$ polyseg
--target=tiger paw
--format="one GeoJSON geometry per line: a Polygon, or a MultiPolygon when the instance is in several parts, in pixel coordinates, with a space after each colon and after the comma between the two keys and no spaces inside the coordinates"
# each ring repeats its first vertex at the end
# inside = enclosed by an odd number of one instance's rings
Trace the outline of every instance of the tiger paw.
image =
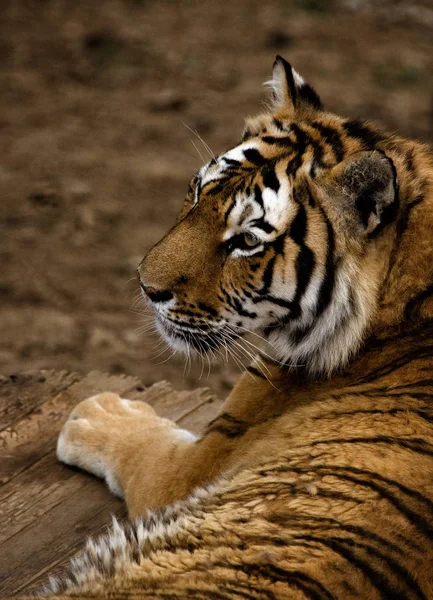
{"type": "Polygon", "coordinates": [[[106,480],[109,489],[116,495],[122,497],[125,477],[122,471],[126,463],[145,458],[157,450],[161,440],[181,438],[191,434],[178,428],[173,422],[159,417],[151,406],[141,401],[133,401],[121,398],[118,394],[106,392],[87,399],[77,405],[62,429],[57,444],[57,457],[63,463],[78,467],[106,480]]]}

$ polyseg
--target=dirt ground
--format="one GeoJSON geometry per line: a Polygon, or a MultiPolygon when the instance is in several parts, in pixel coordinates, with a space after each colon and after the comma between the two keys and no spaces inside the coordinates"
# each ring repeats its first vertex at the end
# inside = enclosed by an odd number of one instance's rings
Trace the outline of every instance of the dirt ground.
{"type": "MultiPolygon", "coordinates": [[[[371,117],[404,134],[431,142],[433,135],[433,6],[431,0],[423,2],[292,0],[236,0],[232,2],[189,0],[1,0],[0,7],[0,274],[0,372],[7,374],[32,368],[60,368],[84,373],[93,369],[137,375],[147,384],[168,378],[177,388],[197,386],[201,373],[200,364],[185,372],[183,358],[164,361],[171,353],[159,355],[158,339],[141,331],[145,318],[140,307],[132,308],[138,290],[134,271],[145,251],[167,231],[179,209],[191,175],[202,162],[193,144],[203,156],[207,153],[188,128],[198,131],[216,153],[238,142],[244,117],[258,111],[266,95],[261,84],[268,79],[275,53],[281,53],[314,85],[330,108],[349,116],[371,117]]],[[[200,385],[209,384],[219,394],[225,394],[236,378],[236,366],[216,365],[207,381],[207,364],[200,385]]]]}

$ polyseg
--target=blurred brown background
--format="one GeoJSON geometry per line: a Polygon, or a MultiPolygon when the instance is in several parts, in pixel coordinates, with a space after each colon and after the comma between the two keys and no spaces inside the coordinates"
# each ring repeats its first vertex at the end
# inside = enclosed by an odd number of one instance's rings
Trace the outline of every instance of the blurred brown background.
{"type": "MultiPolygon", "coordinates": [[[[32,368],[61,368],[83,372],[94,369],[138,375],[147,384],[166,377],[178,388],[197,385],[201,370],[200,364],[184,374],[184,359],[173,359],[159,365],[170,353],[154,358],[157,339],[139,332],[144,317],[131,310],[136,292],[135,269],[144,253],[172,224],[192,174],[202,164],[190,138],[205,157],[205,150],[183,123],[200,133],[215,153],[237,143],[246,116],[260,110],[265,94],[261,83],[269,77],[275,53],[281,53],[315,86],[328,106],[344,115],[377,118],[396,131],[430,142],[433,137],[433,6],[432,1],[237,0],[232,2],[189,0],[1,0],[0,7],[0,227],[0,372],[7,374],[32,368]]],[[[223,395],[236,377],[236,367],[215,366],[207,383],[223,395]]]]}

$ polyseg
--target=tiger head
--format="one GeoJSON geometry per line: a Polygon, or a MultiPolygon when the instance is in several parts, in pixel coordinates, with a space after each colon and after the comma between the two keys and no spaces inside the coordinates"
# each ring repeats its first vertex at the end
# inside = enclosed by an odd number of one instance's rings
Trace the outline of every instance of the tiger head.
{"type": "Polygon", "coordinates": [[[192,178],[183,208],[175,226],[150,251],[138,267],[142,293],[154,310],[158,328],[172,347],[179,349],[195,348],[199,353],[213,350],[251,331],[267,340],[276,360],[289,364],[303,364],[313,373],[329,373],[345,364],[364,338],[377,308],[379,291],[389,260],[387,231],[398,209],[397,171],[381,145],[384,138],[378,130],[358,121],[350,121],[325,111],[317,94],[283,58],[277,56],[270,85],[273,96],[269,111],[248,121],[240,144],[211,160],[192,178]]]}

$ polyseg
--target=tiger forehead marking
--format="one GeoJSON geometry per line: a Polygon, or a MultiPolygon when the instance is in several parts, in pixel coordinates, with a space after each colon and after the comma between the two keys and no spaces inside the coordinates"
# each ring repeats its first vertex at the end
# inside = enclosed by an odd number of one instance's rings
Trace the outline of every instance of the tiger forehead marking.
{"type": "Polygon", "coordinates": [[[199,175],[200,184],[202,188],[207,184],[220,178],[233,167],[238,167],[245,161],[249,151],[258,152],[259,144],[248,142],[239,145],[218,157],[206,165],[200,170],[199,175]]]}
{"type": "Polygon", "coordinates": [[[223,239],[228,239],[231,235],[240,231],[250,229],[259,234],[265,239],[273,239],[277,233],[286,227],[294,211],[292,193],[290,182],[286,176],[278,177],[278,170],[272,166],[267,170],[268,175],[272,169],[273,187],[266,187],[266,179],[264,175],[246,181],[239,191],[237,191],[227,204],[224,216],[227,228],[223,239]]]}

